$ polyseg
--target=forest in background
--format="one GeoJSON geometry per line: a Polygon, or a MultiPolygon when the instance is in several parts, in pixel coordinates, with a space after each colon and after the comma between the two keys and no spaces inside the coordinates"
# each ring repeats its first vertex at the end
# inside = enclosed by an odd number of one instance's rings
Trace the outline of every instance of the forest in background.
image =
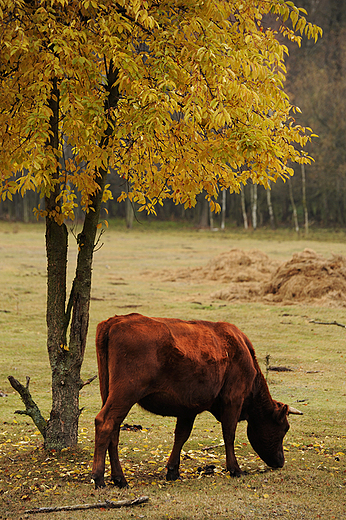
{"type": "MultiPolygon", "coordinates": [[[[346,73],[346,2],[338,0],[300,0],[297,5],[307,10],[309,20],[323,28],[323,37],[315,43],[311,40],[303,39],[301,48],[291,45],[287,62],[287,77],[286,88],[292,103],[300,108],[302,113],[297,115],[296,120],[304,126],[311,127],[318,136],[306,149],[316,161],[302,170],[300,165],[295,165],[295,175],[285,183],[279,180],[268,193],[263,187],[250,184],[244,187],[242,194],[220,194],[220,202],[224,207],[223,215],[210,215],[208,203],[202,193],[195,208],[185,210],[182,206],[176,206],[168,199],[163,206],[157,208],[158,218],[164,220],[186,220],[197,226],[204,227],[242,226],[255,228],[265,226],[303,227],[308,216],[309,226],[328,227],[343,227],[346,222],[346,73]]],[[[0,201],[0,218],[6,220],[32,221],[36,219],[32,211],[41,201],[36,193],[28,192],[23,199],[15,194],[12,201],[0,201]]],[[[135,208],[129,207],[123,202],[118,204],[117,199],[124,187],[121,178],[115,173],[110,175],[108,180],[114,199],[107,202],[109,217],[125,218],[130,228],[135,208]]],[[[140,219],[146,219],[145,214],[141,212],[140,219]]]]}

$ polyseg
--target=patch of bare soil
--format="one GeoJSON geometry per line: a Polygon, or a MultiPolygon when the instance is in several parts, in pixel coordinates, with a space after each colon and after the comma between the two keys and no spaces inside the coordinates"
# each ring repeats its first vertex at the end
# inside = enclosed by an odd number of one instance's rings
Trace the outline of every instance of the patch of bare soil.
{"type": "Polygon", "coordinates": [[[160,277],[162,281],[197,283],[208,281],[220,282],[226,286],[211,294],[211,298],[230,301],[261,301],[267,303],[281,303],[285,304],[300,303],[305,303],[331,307],[346,307],[346,257],[339,255],[333,255],[329,260],[310,249],[294,254],[290,260],[281,264],[277,261],[271,259],[264,253],[256,249],[245,251],[238,249],[233,249],[214,258],[205,266],[172,271],[168,270],[163,271],[160,277]]]}

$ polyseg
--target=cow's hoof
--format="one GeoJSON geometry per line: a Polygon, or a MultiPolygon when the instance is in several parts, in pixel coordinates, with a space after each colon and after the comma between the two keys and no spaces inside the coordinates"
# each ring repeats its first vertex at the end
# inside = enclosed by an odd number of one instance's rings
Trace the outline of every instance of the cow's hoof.
{"type": "Polygon", "coordinates": [[[230,470],[230,476],[233,477],[238,478],[246,474],[246,473],[239,469],[240,470],[230,470]]]}
{"type": "Polygon", "coordinates": [[[127,479],[125,479],[121,477],[111,477],[111,481],[112,480],[114,485],[119,488],[121,489],[124,488],[128,488],[129,486],[126,480],[127,479]]]}
{"type": "Polygon", "coordinates": [[[106,487],[106,485],[103,478],[96,477],[92,475],[91,478],[91,482],[94,483],[95,487],[95,489],[98,489],[106,487]]]}
{"type": "Polygon", "coordinates": [[[168,468],[166,476],[166,480],[169,481],[174,481],[179,479],[179,471],[176,469],[172,468],[168,468]]]}

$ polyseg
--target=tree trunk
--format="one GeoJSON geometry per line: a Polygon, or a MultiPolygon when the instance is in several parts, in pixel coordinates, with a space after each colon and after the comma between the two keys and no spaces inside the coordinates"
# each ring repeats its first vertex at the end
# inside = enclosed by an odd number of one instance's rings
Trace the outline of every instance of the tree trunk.
{"type": "Polygon", "coordinates": [[[22,202],[23,206],[23,221],[24,223],[28,223],[30,219],[29,197],[29,193],[26,193],[23,198],[22,202]]]}
{"type": "Polygon", "coordinates": [[[226,190],[223,190],[222,193],[221,218],[221,230],[224,230],[225,228],[226,207],[226,190]]]}
{"type": "Polygon", "coordinates": [[[268,181],[269,187],[266,191],[267,193],[267,202],[270,220],[270,224],[272,229],[275,229],[275,222],[273,209],[271,197],[270,181],[268,181]]]}
{"type": "Polygon", "coordinates": [[[209,206],[209,218],[210,226],[210,230],[213,231],[214,227],[214,216],[212,211],[210,207],[210,204],[209,206]]]}
{"type": "Polygon", "coordinates": [[[252,225],[254,230],[258,229],[257,228],[257,184],[253,184],[252,189],[252,225]]]}
{"type": "Polygon", "coordinates": [[[244,192],[245,186],[243,186],[243,188],[241,190],[241,204],[243,219],[244,225],[244,227],[247,231],[248,227],[248,222],[246,210],[245,201],[245,197],[244,192]]]}
{"type": "Polygon", "coordinates": [[[296,206],[294,201],[293,194],[291,179],[289,178],[288,177],[289,192],[291,204],[292,206],[293,218],[295,229],[296,232],[299,233],[299,227],[297,213],[296,206]]]}
{"type": "Polygon", "coordinates": [[[302,184],[302,201],[304,213],[305,237],[306,236],[308,236],[309,226],[308,217],[308,213],[306,199],[306,184],[305,165],[301,164],[302,184]]]}
{"type": "MultiPolygon", "coordinates": [[[[133,223],[134,214],[134,210],[133,203],[128,199],[130,198],[126,198],[125,201],[125,220],[127,229],[132,229],[133,223]]],[[[126,181],[126,191],[128,194],[128,184],[126,181]]]]}
{"type": "Polygon", "coordinates": [[[204,197],[201,202],[201,210],[198,227],[203,228],[207,228],[209,224],[209,215],[210,207],[208,202],[204,197]]]}
{"type": "MultiPolygon", "coordinates": [[[[46,207],[48,214],[46,220],[46,244],[48,268],[47,317],[48,336],[47,344],[52,374],[52,407],[50,418],[47,423],[45,443],[45,448],[59,450],[76,444],[78,439],[79,405],[79,392],[83,384],[80,375],[85,350],[88,327],[93,255],[102,199],[107,173],[107,169],[99,169],[96,179],[99,187],[91,200],[92,210],[86,213],[82,231],[77,238],[79,248],[76,271],[69,299],[66,307],[67,236],[66,225],[59,225],[48,213],[56,206],[56,191],[46,198],[46,207]],[[69,342],[67,346],[67,330],[70,323],[69,342]]],[[[118,72],[111,62],[107,71],[108,93],[105,109],[109,115],[112,108],[116,106],[119,98],[118,88],[115,84],[118,72]]],[[[49,144],[57,151],[59,144],[58,127],[57,122],[59,93],[57,88],[52,93],[52,100],[50,106],[54,115],[51,121],[52,136],[49,144]]],[[[105,134],[100,143],[100,147],[106,147],[114,125],[109,121],[105,134]]]]}
{"type": "MultiPolygon", "coordinates": [[[[52,375],[52,407],[46,430],[45,446],[49,449],[59,449],[76,444],[77,440],[76,423],[76,414],[79,415],[78,400],[79,386],[79,377],[75,382],[76,366],[73,359],[73,353],[68,350],[66,338],[67,323],[65,310],[66,302],[66,286],[68,235],[65,224],[60,225],[55,221],[53,212],[59,204],[56,200],[59,193],[59,184],[57,183],[50,196],[45,198],[45,205],[47,214],[46,219],[47,288],[47,309],[46,313],[47,329],[47,345],[52,375]]],[[[56,154],[56,171],[52,178],[59,178],[59,164],[58,160],[59,138],[58,120],[59,116],[59,90],[56,78],[53,82],[52,95],[49,104],[53,114],[50,121],[51,136],[47,146],[52,148],[56,154]]]]}

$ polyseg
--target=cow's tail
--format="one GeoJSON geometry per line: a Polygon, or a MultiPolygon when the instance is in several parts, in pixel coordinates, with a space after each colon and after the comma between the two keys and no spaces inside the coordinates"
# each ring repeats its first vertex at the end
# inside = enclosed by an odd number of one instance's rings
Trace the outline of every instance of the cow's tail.
{"type": "Polygon", "coordinates": [[[100,390],[103,406],[107,399],[109,391],[109,381],[108,358],[108,351],[109,331],[111,324],[110,320],[102,322],[98,324],[96,332],[96,348],[99,378],[100,390]]]}

